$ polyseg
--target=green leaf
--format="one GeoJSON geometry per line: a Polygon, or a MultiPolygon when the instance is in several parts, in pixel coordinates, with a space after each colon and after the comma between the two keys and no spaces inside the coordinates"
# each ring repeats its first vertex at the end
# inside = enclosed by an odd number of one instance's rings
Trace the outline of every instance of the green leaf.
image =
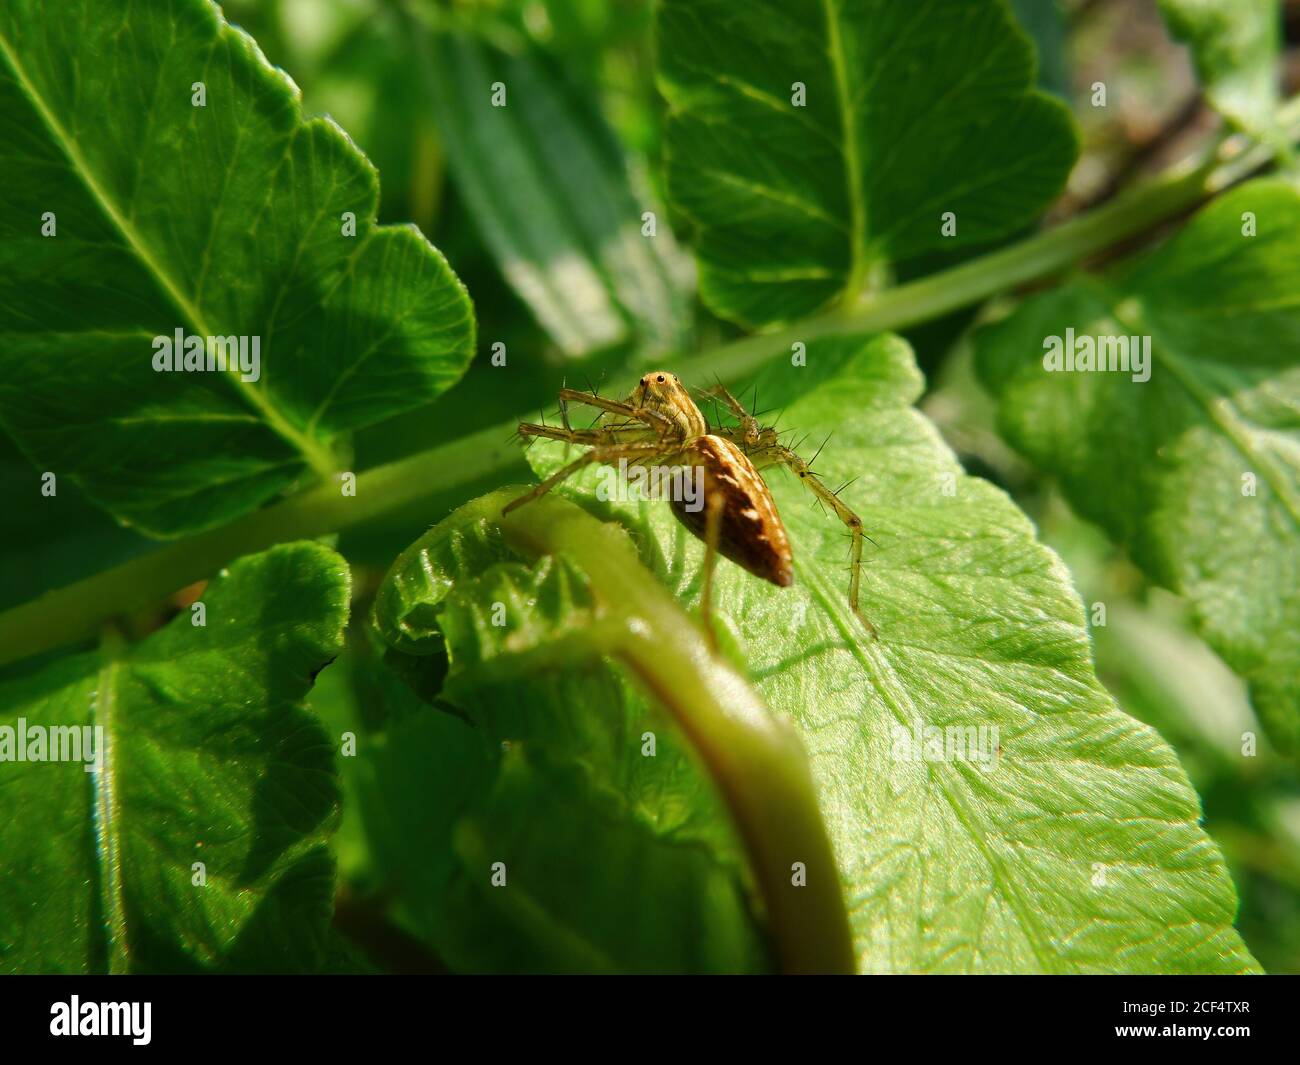
{"type": "Polygon", "coordinates": [[[316,672],[339,651],[348,610],[349,578],[344,561],[322,546],[300,542],[246,558],[212,581],[205,593],[206,625],[193,625],[189,611],[136,647],[65,657],[0,683],[0,741],[14,744],[0,766],[0,789],[12,814],[0,844],[0,972],[186,971],[302,971],[317,968],[324,956],[334,885],[334,863],[326,843],[337,815],[338,792],[331,741],[300,704],[316,672]],[[102,727],[102,764],[91,774],[82,762],[38,760],[30,738],[26,760],[18,760],[18,730],[102,727]]]}
{"type": "Polygon", "coordinates": [[[1277,0],[1160,0],[1159,7],[1172,35],[1189,46],[1200,82],[1213,106],[1233,122],[1250,130],[1269,130],[1274,124],[1274,113],[1278,100],[1281,14],[1277,0]]]}
{"type": "Polygon", "coordinates": [[[654,207],[634,191],[624,152],[587,92],[573,85],[554,61],[536,49],[508,53],[467,35],[433,34],[427,40],[427,85],[457,186],[504,275],[557,344],[569,355],[580,355],[633,338],[647,353],[684,348],[690,325],[690,308],[682,276],[682,262],[664,218],[656,218],[654,236],[642,235],[642,213],[654,207]]]}
{"type": "Polygon", "coordinates": [[[1057,291],[1026,301],[1011,317],[979,334],[978,363],[984,380],[1000,399],[999,427],[1012,445],[1059,479],[1072,505],[1082,516],[1103,526],[1155,580],[1190,599],[1198,630],[1231,667],[1248,681],[1258,711],[1282,747],[1300,751],[1300,550],[1300,303],[1300,271],[1294,251],[1300,239],[1300,193],[1284,182],[1258,179],[1220,198],[1155,253],[1101,277],[1082,278],[1057,291]],[[1124,372],[1047,373],[1044,352],[1048,337],[1066,338],[1068,328],[1081,338],[1150,337],[1149,381],[1139,382],[1124,372]],[[1248,212],[1259,235],[1244,236],[1248,212]]]}
{"type": "Polygon", "coordinates": [[[934,251],[993,242],[1030,222],[1057,195],[1076,156],[1075,134],[1067,107],[1033,88],[1033,52],[1002,0],[953,0],[942,7],[880,0],[759,0],[739,6],[730,0],[665,0],[659,12],[660,85],[671,107],[667,135],[667,176],[672,205],[695,223],[701,294],[715,312],[751,326],[792,321],[838,299],[853,300],[889,266],[934,251]],[[956,215],[956,235],[942,235],[944,213],[956,215]],[[795,82],[805,89],[804,106],[794,106],[795,82]]]}
{"type": "MultiPolygon", "coordinates": [[[[873,643],[847,609],[846,542],[841,525],[812,506],[797,480],[775,472],[768,479],[794,547],[795,586],[780,590],[724,562],[718,569],[717,601],[740,641],[754,682],[773,711],[795,722],[804,737],[850,908],[859,967],[866,972],[1242,972],[1257,968],[1232,926],[1237,901],[1219,852],[1199,826],[1199,802],[1168,744],[1120,710],[1095,677],[1081,604],[1058,557],[1035,541],[1032,525],[1000,490],[964,474],[932,426],[910,407],[923,387],[909,349],[895,337],[810,343],[805,368],[780,358],[757,386],[764,407],[792,399],[780,423],[818,436],[834,432],[816,467],[831,486],[858,477],[840,496],[858,510],[878,548],[867,545],[862,606],[881,634],[873,643]],[[988,730],[969,757],[910,759],[914,730],[927,728],[988,730]]],[[[645,562],[687,604],[698,600],[701,550],[661,503],[600,503],[595,469],[565,488],[591,509],[618,515],[636,534],[645,562]]],[[[542,473],[563,460],[563,447],[529,449],[542,473]]]]}
{"type": "Polygon", "coordinates": [[[1069,103],[1072,96],[1068,47],[1068,30],[1066,13],[1061,0],[1011,0],[1011,7],[1020,25],[1033,41],[1037,58],[1037,85],[1069,103]]]}
{"type": "Polygon", "coordinates": [[[608,802],[575,765],[547,762],[526,744],[492,750],[481,732],[450,715],[432,712],[402,719],[360,756],[373,760],[362,805],[380,866],[397,887],[399,911],[453,969],[465,972],[713,972],[764,971],[768,966],[765,949],[734,872],[704,850],[648,829],[608,802]],[[504,862],[506,883],[493,886],[493,862],[504,862]]]}
{"type": "Polygon", "coordinates": [[[609,623],[598,618],[588,582],[576,567],[548,556],[531,563],[508,547],[480,500],[447,518],[402,555],[382,587],[373,612],[379,627],[418,661],[443,649],[451,664],[438,703],[460,714],[399,712],[385,735],[363,744],[362,757],[374,760],[363,805],[380,866],[398,887],[401,909],[441,957],[463,971],[761,972],[771,965],[750,905],[746,866],[725,809],[682,738],[627,674],[599,657],[610,649],[609,623]],[[507,883],[493,887],[492,863],[505,863],[507,883]],[[646,732],[654,734],[654,756],[645,755],[646,732]]]}
{"type": "Polygon", "coordinates": [[[474,326],[468,298],[443,258],[412,228],[376,227],[377,175],[340,129],[327,120],[302,121],[297,88],[206,0],[144,6],[115,0],[48,5],[21,0],[0,10],[0,158],[8,177],[0,213],[0,342],[6,370],[0,382],[0,421],[40,468],[69,478],[120,519],[156,535],[175,535],[222,524],[296,485],[306,475],[329,477],[346,459],[333,451],[344,432],[427,402],[458,380],[473,351],[474,326]],[[200,337],[246,338],[249,372],[155,372],[156,339],[177,332],[200,337]],[[251,366],[253,337],[261,347],[256,381],[251,366]],[[355,236],[344,235],[346,211],[355,215],[355,236]],[[207,96],[195,107],[198,82],[207,96]]]}

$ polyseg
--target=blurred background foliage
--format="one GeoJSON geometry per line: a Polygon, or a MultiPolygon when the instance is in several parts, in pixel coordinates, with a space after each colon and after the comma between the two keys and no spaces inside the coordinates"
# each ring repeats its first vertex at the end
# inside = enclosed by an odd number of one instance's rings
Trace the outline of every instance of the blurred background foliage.
{"type": "MultiPolygon", "coordinates": [[[[601,211],[623,212],[635,236],[644,210],[655,210],[660,233],[688,244],[690,233],[662,212],[658,184],[662,103],[654,90],[651,0],[224,0],[223,8],[301,88],[307,114],[332,116],[366,152],[382,174],[381,222],[415,222],[445,254],[471,293],[479,320],[480,356],[465,381],[432,406],[363,432],[356,441],[357,469],[368,468],[536,409],[565,379],[579,386],[672,347],[702,351],[734,334],[690,298],[690,258],[667,239],[654,262],[638,259],[601,211]],[[512,108],[508,127],[484,110],[466,122],[456,73],[505,69],[534,85],[534,108],[512,108]],[[504,343],[513,373],[493,374],[487,364],[494,343],[504,343]],[[555,218],[511,217],[511,210],[548,210],[542,201],[564,205],[555,218]]],[[[931,385],[922,405],[970,470],[1007,488],[1067,563],[1086,604],[1105,604],[1105,624],[1093,625],[1099,675],[1128,712],[1155,727],[1176,748],[1204,803],[1206,827],[1228,858],[1241,900],[1239,928],[1252,951],[1269,972],[1300,973],[1300,776],[1262,737],[1241,683],[1191,631],[1181,601],[1151,585],[1100,532],[1075,518],[1054,488],[998,441],[989,402],[972,375],[963,332],[975,315],[963,314],[909,333],[931,385]],[[1257,754],[1242,756],[1242,733],[1258,736],[1257,754]]],[[[1186,153],[1211,134],[1217,122],[1201,99],[1184,49],[1170,41],[1152,0],[1012,0],[1017,14],[1039,48],[1041,86],[1068,99],[1082,130],[1083,154],[1049,221],[1083,211],[1186,153]],[[1091,106],[1092,85],[1106,83],[1108,107],[1091,106]]],[[[433,963],[415,938],[392,927],[371,857],[385,831],[363,815],[372,763],[341,759],[348,800],[339,845],[342,875],[337,923],[384,969],[428,969],[433,963]]],[[[60,495],[64,535],[34,537],[0,562],[3,607],[137,553],[149,545],[75,497],[60,495]]],[[[312,702],[331,726],[383,736],[400,725],[365,634],[357,623],[344,659],[321,674],[312,702]]],[[[455,505],[495,485],[486,484],[339,538],[356,576],[356,619],[364,619],[373,588],[398,551],[455,505]]],[[[1287,3],[1287,94],[1300,86],[1300,2],[1287,3]]],[[[24,464],[6,441],[0,451],[0,481],[24,475],[24,464]]],[[[391,827],[390,839],[423,828],[417,823],[391,827]]],[[[479,79],[475,106],[488,104],[479,79]]]]}

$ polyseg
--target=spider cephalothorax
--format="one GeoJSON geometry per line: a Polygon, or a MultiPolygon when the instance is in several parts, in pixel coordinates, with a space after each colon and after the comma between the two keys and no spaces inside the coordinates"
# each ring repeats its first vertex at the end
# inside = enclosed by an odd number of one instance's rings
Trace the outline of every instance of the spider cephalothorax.
{"type": "Polygon", "coordinates": [[[709,427],[703,415],[677,376],[663,371],[658,371],[643,376],[627,402],[631,406],[644,410],[659,412],[672,422],[683,442],[689,442],[708,433],[709,427]]]}
{"type": "Polygon", "coordinates": [[[703,487],[703,506],[689,506],[684,499],[669,499],[675,516],[706,545],[702,585],[702,608],[707,622],[710,606],[712,577],[718,553],[758,576],[784,588],[793,583],[793,556],[788,536],[761,470],[778,465],[788,468],[850,529],[851,541],[850,607],[873,637],[876,629],[861,612],[858,602],[864,534],[861,519],[812,473],[809,463],[781,442],[774,428],[764,426],[721,384],[704,394],[722,401],[740,422],[734,426],[711,426],[677,376],[664,370],[645,374],[625,401],[616,401],[566,388],[559,393],[563,427],[522,423],[518,429],[521,438],[539,437],[586,445],[591,448],[504,509],[508,512],[537,498],[579,470],[595,463],[684,467],[692,472],[703,487]],[[590,429],[573,429],[566,414],[570,402],[596,407],[603,412],[597,424],[590,429]]]}

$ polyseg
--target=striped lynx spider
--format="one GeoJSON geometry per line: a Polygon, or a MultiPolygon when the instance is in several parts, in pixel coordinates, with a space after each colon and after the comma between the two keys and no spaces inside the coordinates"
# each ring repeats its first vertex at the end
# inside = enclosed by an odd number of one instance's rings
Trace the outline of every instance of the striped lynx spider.
{"type": "Polygon", "coordinates": [[[873,639],[877,630],[859,609],[859,588],[864,535],[861,518],[816,476],[795,450],[782,444],[774,427],[762,425],[721,383],[701,395],[723,402],[740,424],[711,426],[677,376],[662,370],[644,375],[629,397],[622,402],[563,387],[559,394],[563,428],[522,422],[517,433],[525,440],[537,437],[585,445],[590,449],[504,508],[505,514],[540,497],[578,471],[593,464],[633,466],[667,465],[688,470],[703,487],[703,506],[691,507],[676,493],[670,501],[675,517],[706,545],[700,601],[706,632],[713,636],[710,621],[712,577],[718,553],[753,574],[782,588],[793,584],[792,552],[787,533],[760,470],[778,466],[789,468],[843,523],[851,534],[849,606],[873,639]],[[568,403],[597,407],[602,412],[591,429],[573,429],[568,420],[568,403]]]}

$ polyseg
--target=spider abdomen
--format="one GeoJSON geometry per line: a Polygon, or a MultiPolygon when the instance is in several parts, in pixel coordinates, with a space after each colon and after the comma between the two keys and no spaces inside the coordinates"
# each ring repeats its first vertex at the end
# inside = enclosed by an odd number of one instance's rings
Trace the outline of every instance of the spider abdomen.
{"type": "MultiPolygon", "coordinates": [[[[792,555],[788,537],[769,489],[749,459],[737,445],[719,436],[703,435],[684,445],[681,460],[701,471],[705,501],[714,496],[722,501],[718,552],[756,576],[782,587],[793,583],[792,555]]],[[[707,506],[689,510],[686,500],[674,497],[671,502],[673,512],[686,528],[702,540],[706,538],[707,506]]]]}

